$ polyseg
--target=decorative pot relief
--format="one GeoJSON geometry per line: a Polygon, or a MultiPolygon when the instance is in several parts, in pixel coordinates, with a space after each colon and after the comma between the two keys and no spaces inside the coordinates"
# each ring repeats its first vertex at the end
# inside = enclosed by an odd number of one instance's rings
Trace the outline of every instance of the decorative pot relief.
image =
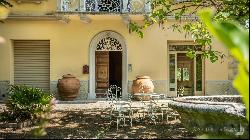
{"type": "MultiPolygon", "coordinates": [[[[132,92],[135,93],[145,93],[145,94],[149,93],[153,93],[154,91],[154,86],[152,81],[150,77],[148,76],[137,76],[136,78],[138,79],[134,80],[133,79],[132,92]]],[[[151,98],[148,96],[145,96],[141,97],[134,97],[138,100],[148,100],[151,98]]]]}

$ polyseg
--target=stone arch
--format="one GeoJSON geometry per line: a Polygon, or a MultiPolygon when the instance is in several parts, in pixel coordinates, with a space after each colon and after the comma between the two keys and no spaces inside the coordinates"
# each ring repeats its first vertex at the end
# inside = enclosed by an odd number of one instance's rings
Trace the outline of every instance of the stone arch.
{"type": "Polygon", "coordinates": [[[95,51],[122,51],[122,88],[123,86],[122,93],[122,97],[124,98],[128,97],[127,91],[128,77],[128,72],[127,68],[128,64],[127,57],[127,48],[124,37],[120,34],[114,31],[107,30],[105,31],[100,32],[93,37],[90,43],[89,54],[89,63],[90,67],[89,80],[89,92],[88,99],[94,99],[96,98],[95,87],[96,78],[95,77],[95,51]]]}

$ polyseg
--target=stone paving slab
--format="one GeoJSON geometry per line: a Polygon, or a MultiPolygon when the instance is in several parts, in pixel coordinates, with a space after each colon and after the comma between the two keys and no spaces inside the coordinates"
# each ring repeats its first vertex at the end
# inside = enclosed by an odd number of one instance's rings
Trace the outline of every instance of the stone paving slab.
{"type": "MultiPolygon", "coordinates": [[[[69,101],[69,102],[62,101],[62,103],[60,100],[56,106],[55,110],[76,110],[93,109],[104,109],[109,108],[112,102],[110,101],[93,101],[88,100],[88,101],[80,101],[73,102],[69,101]]],[[[131,107],[140,107],[144,105],[141,101],[132,101],[131,107]]],[[[159,106],[163,104],[166,105],[171,100],[157,100],[156,102],[159,106]]],[[[145,101],[145,105],[151,104],[150,103],[149,101],[145,101]]]]}
{"type": "MultiPolygon", "coordinates": [[[[86,100],[84,101],[59,101],[56,105],[55,110],[58,111],[76,110],[94,109],[106,109],[110,107],[110,105],[111,101],[106,101],[90,100],[86,100]]],[[[148,101],[144,101],[145,104],[144,104],[140,101],[132,101],[131,107],[141,107],[141,106],[150,104],[150,102],[148,101]]],[[[162,104],[167,105],[168,102],[172,100],[157,100],[156,102],[158,106],[161,106],[162,104]]],[[[7,108],[6,107],[4,103],[0,103],[0,111],[2,111],[7,108]]]]}

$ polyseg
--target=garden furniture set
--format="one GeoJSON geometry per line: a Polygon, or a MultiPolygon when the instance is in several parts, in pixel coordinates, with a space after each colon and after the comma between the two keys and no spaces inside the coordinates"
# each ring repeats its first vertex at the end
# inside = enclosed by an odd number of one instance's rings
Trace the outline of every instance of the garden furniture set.
{"type": "Polygon", "coordinates": [[[126,125],[126,121],[128,121],[131,127],[133,126],[133,121],[137,121],[140,120],[142,121],[148,118],[155,124],[157,119],[161,118],[161,121],[165,120],[164,119],[164,115],[167,115],[166,116],[167,123],[170,117],[174,118],[176,120],[179,115],[179,114],[170,108],[169,108],[167,103],[161,103],[160,101],[161,99],[165,99],[165,95],[161,94],[153,93],[141,93],[129,94],[129,98],[126,100],[123,99],[118,97],[117,95],[122,95],[118,92],[121,92],[121,88],[114,85],[111,85],[107,92],[107,96],[106,100],[110,101],[110,117],[111,121],[109,122],[113,122],[115,121],[117,125],[117,130],[119,129],[119,125],[123,122],[123,125],[126,125]],[[134,103],[132,103],[132,101],[136,97],[141,100],[134,103]],[[149,98],[148,102],[143,100],[145,96],[149,97],[149,98]]]}

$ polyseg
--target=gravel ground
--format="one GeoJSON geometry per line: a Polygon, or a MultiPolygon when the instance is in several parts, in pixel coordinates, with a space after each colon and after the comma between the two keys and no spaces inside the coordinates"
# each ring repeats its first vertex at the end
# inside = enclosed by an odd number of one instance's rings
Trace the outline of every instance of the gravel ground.
{"type": "MultiPolygon", "coordinates": [[[[109,112],[108,108],[108,103],[104,103],[96,102],[97,103],[75,104],[57,104],[56,108],[53,112],[49,123],[46,127],[47,135],[42,138],[51,139],[83,139],[87,138],[94,139],[184,139],[196,139],[195,135],[185,130],[179,120],[175,120],[173,119],[167,122],[165,118],[163,122],[158,120],[156,124],[149,120],[148,119],[140,120],[139,119],[133,120],[133,127],[130,127],[129,122],[126,122],[126,126],[120,125],[118,132],[116,129],[116,122],[110,123],[109,112]]],[[[28,139],[33,138],[31,130],[36,127],[29,127],[21,129],[5,128],[0,127],[0,139],[28,139]]],[[[4,107],[4,105],[0,105],[0,113],[4,107]]]]}
{"type": "MultiPolygon", "coordinates": [[[[71,102],[64,101],[60,101],[56,106],[55,110],[59,111],[63,111],[67,110],[69,111],[73,109],[74,110],[78,110],[95,109],[106,109],[110,107],[111,101],[98,101],[92,100],[94,101],[89,100],[87,101],[81,101],[83,102],[77,101],[74,102],[70,101],[71,102]]],[[[143,105],[144,104],[140,101],[133,101],[131,105],[131,107],[139,107],[143,105]]],[[[156,103],[159,106],[164,105],[162,104],[167,105],[170,100],[157,100],[156,103]]],[[[151,102],[147,101],[144,101],[145,104],[149,104],[151,102]]]]}

